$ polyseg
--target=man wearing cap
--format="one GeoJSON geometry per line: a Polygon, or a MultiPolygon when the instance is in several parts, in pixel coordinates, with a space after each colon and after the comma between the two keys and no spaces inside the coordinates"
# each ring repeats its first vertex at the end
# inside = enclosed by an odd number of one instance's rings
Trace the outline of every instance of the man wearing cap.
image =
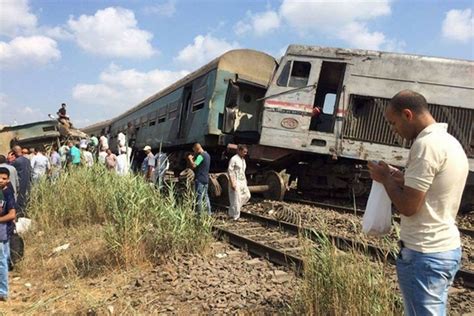
{"type": "Polygon", "coordinates": [[[155,158],[151,150],[151,147],[147,145],[143,149],[145,152],[146,156],[143,162],[142,167],[142,171],[144,172],[146,181],[152,181],[153,179],[153,175],[155,167],[155,158]]]}

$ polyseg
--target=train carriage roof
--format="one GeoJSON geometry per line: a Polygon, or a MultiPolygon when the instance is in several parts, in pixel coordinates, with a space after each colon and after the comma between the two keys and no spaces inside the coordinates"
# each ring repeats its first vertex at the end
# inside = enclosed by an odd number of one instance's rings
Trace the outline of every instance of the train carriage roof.
{"type": "Polygon", "coordinates": [[[218,69],[236,73],[244,80],[267,87],[271,79],[274,69],[277,64],[276,60],[271,56],[265,53],[259,51],[248,49],[235,49],[227,52],[208,63],[197,70],[189,74],[178,81],[146,99],[134,107],[110,121],[110,123],[122,118],[155,101],[190,82],[213,69],[218,69]]]}

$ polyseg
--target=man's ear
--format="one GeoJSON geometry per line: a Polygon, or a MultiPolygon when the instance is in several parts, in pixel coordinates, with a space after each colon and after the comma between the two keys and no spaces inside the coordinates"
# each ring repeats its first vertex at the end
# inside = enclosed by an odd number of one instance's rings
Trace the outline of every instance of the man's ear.
{"type": "Polygon", "coordinates": [[[402,116],[408,121],[409,121],[413,120],[414,116],[413,112],[409,109],[403,109],[402,112],[402,116]]]}

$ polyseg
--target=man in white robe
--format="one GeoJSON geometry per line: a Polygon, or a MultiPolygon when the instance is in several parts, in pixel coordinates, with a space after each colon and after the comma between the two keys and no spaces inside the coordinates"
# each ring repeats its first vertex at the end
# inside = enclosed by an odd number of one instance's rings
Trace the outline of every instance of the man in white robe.
{"type": "Polygon", "coordinates": [[[242,206],[249,201],[251,195],[247,185],[246,175],[245,177],[246,165],[245,157],[249,151],[245,145],[238,145],[238,150],[237,154],[232,157],[229,162],[228,171],[230,181],[229,196],[230,203],[229,212],[229,216],[235,220],[240,219],[240,211],[242,206]]]}

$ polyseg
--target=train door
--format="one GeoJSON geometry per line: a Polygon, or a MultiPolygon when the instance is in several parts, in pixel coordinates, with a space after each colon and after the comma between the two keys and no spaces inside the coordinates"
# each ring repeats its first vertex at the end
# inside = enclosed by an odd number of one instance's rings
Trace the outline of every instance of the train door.
{"type": "Polygon", "coordinates": [[[178,138],[184,138],[186,135],[187,127],[186,129],[187,123],[187,119],[189,114],[192,101],[192,85],[187,85],[183,90],[182,102],[181,111],[179,119],[178,136],[178,138]]]}
{"type": "Polygon", "coordinates": [[[313,107],[313,115],[311,120],[310,129],[316,131],[330,133],[334,132],[334,126],[336,114],[343,86],[344,75],[346,67],[346,63],[323,61],[322,63],[318,82],[313,107]]]}
{"type": "Polygon", "coordinates": [[[237,79],[236,82],[230,80],[226,96],[224,115],[223,130],[224,133],[233,133],[235,142],[250,143],[257,143],[260,137],[260,124],[263,107],[263,103],[261,100],[264,96],[266,91],[265,87],[254,84],[237,79]]]}

